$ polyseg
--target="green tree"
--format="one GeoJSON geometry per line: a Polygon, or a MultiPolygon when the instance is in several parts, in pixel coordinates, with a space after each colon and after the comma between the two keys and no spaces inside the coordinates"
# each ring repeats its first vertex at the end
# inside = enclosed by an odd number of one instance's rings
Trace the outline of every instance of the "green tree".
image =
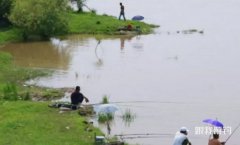
{"type": "Polygon", "coordinates": [[[77,1],[78,11],[79,12],[83,12],[83,6],[85,6],[85,1],[87,0],[75,0],[77,1]]]}
{"type": "Polygon", "coordinates": [[[66,32],[68,28],[68,23],[66,15],[67,9],[68,8],[66,0],[16,0],[16,1],[11,12],[10,17],[11,22],[17,26],[23,29],[23,35],[26,40],[30,35],[38,35],[42,37],[43,38],[48,38],[54,35],[58,34],[62,34],[66,32]]]}
{"type": "Polygon", "coordinates": [[[4,21],[4,23],[8,22],[8,20],[7,16],[10,12],[13,0],[0,0],[0,26],[4,21]]]}

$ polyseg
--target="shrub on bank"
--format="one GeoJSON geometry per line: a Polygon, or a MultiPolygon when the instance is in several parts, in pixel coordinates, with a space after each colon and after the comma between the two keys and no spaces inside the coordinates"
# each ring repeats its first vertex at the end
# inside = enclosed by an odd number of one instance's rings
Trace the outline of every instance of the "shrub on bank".
{"type": "Polygon", "coordinates": [[[23,29],[23,38],[27,40],[29,36],[33,35],[37,35],[42,37],[43,38],[48,38],[55,35],[60,34],[66,33],[68,29],[67,16],[66,18],[67,8],[68,10],[67,1],[65,0],[53,0],[49,1],[45,0],[16,0],[15,2],[9,18],[14,25],[22,29],[23,29]]]}

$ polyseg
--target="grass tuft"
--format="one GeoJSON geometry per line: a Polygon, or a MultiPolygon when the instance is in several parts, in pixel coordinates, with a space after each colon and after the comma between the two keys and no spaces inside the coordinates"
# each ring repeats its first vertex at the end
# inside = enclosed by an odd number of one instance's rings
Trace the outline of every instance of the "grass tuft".
{"type": "Polygon", "coordinates": [[[104,95],[102,99],[102,102],[100,103],[104,104],[108,104],[109,102],[109,97],[106,95],[104,95]]]}
{"type": "Polygon", "coordinates": [[[130,109],[126,109],[124,113],[121,117],[126,126],[130,126],[131,123],[135,120],[136,116],[137,115],[133,113],[130,109]]]}
{"type": "Polygon", "coordinates": [[[103,123],[109,122],[113,120],[114,118],[114,114],[110,113],[99,113],[98,116],[98,122],[103,123]]]}

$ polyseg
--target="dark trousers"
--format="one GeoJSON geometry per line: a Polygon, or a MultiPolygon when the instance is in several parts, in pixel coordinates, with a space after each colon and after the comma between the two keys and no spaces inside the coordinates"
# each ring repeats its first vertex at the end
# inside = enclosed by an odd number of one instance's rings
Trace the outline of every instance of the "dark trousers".
{"type": "Polygon", "coordinates": [[[124,21],[126,21],[125,14],[121,12],[119,16],[119,21],[121,18],[122,15],[124,19],[124,21]]]}

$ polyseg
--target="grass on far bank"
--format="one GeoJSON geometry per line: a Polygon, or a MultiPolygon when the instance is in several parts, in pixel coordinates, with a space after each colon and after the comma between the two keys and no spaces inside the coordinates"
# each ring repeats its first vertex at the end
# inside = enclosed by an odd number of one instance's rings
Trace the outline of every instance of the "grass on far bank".
{"type": "MultiPolygon", "coordinates": [[[[144,34],[148,34],[152,32],[154,27],[158,27],[156,25],[148,24],[143,22],[127,20],[128,21],[118,20],[116,17],[104,15],[99,15],[92,13],[83,13],[69,12],[67,15],[69,19],[69,29],[68,34],[100,34],[115,35],[119,35],[118,28],[121,28],[130,24],[135,28],[136,26],[140,26],[143,35],[144,34]]],[[[23,37],[21,29],[17,28],[13,26],[8,26],[10,27],[0,27],[0,44],[5,44],[3,43],[21,41],[23,40],[22,36],[23,37]]]]}
{"type": "Polygon", "coordinates": [[[64,145],[92,145],[94,141],[94,131],[97,135],[101,135],[100,130],[93,128],[95,129],[91,132],[84,131],[87,126],[83,122],[84,118],[80,117],[76,111],[72,111],[63,113],[59,113],[58,109],[53,108],[49,108],[47,102],[38,102],[20,101],[16,101],[6,102],[0,101],[0,137],[1,135],[0,144],[3,145],[64,145]]]}
{"type": "Polygon", "coordinates": [[[69,33],[72,34],[78,33],[81,34],[111,34],[109,35],[119,34],[117,30],[122,27],[126,26],[130,23],[133,27],[140,26],[141,28],[142,33],[145,34],[151,33],[153,30],[151,29],[157,26],[153,25],[147,24],[143,22],[127,20],[128,21],[119,20],[116,18],[112,16],[102,15],[97,15],[93,13],[69,13],[69,33]]]}
{"type": "Polygon", "coordinates": [[[12,27],[8,26],[10,27],[3,27],[1,28],[0,26],[0,44],[7,42],[11,42],[20,41],[22,40],[22,37],[21,30],[15,27],[11,26],[12,27]]]}

